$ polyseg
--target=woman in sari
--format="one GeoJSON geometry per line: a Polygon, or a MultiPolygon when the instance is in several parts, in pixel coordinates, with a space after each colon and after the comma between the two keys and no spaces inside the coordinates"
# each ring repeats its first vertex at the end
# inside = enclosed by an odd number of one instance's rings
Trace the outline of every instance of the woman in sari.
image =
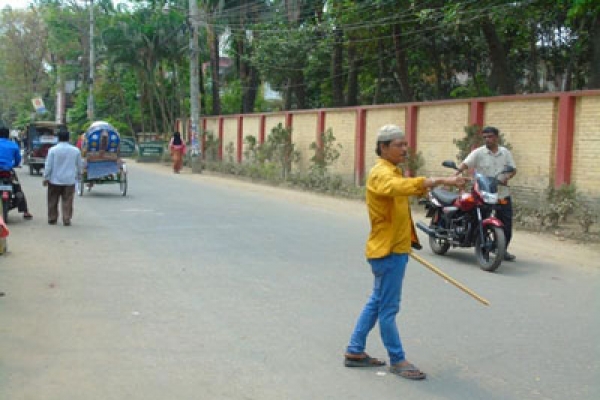
{"type": "Polygon", "coordinates": [[[169,144],[169,148],[171,155],[173,163],[173,167],[174,173],[179,173],[182,168],[183,164],[183,158],[186,152],[186,144],[182,141],[181,136],[179,132],[175,132],[172,137],[169,144]]]}

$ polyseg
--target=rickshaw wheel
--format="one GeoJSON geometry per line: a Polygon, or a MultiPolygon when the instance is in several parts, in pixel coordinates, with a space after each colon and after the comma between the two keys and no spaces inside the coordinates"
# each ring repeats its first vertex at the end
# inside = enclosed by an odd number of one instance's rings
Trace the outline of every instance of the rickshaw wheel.
{"type": "Polygon", "coordinates": [[[121,172],[120,175],[120,183],[119,181],[120,188],[120,192],[122,196],[126,196],[127,192],[127,174],[123,172],[121,172]]]}

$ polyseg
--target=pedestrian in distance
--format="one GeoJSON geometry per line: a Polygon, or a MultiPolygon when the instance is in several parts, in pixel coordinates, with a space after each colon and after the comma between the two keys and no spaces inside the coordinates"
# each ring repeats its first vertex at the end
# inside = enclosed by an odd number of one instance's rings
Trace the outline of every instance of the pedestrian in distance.
{"type": "Polygon", "coordinates": [[[173,163],[173,171],[178,174],[182,168],[183,164],[183,159],[186,153],[186,146],[181,137],[180,132],[174,132],[173,136],[170,141],[169,148],[173,163]]]}
{"type": "Polygon", "coordinates": [[[78,136],[75,146],[80,150],[82,149],[85,138],[85,132],[81,132],[78,136]]]}
{"type": "Polygon", "coordinates": [[[0,130],[0,175],[6,175],[6,179],[10,179],[17,202],[18,211],[23,213],[23,218],[29,220],[33,218],[32,214],[29,212],[26,198],[21,186],[14,168],[20,167],[22,158],[19,146],[15,142],[10,139],[10,132],[8,128],[2,127],[0,130]]]}
{"type": "Polygon", "coordinates": [[[411,247],[420,248],[411,216],[409,196],[423,196],[429,189],[439,185],[463,187],[468,179],[461,176],[441,177],[403,177],[403,171],[397,165],[405,161],[408,154],[408,143],[402,130],[396,125],[385,125],[378,130],[376,144],[376,152],[379,157],[375,166],[371,169],[366,184],[366,201],[371,227],[366,246],[366,257],[374,277],[373,290],[358,319],[346,350],[344,361],[345,367],[378,367],[386,365],[385,361],[371,357],[365,352],[367,337],[378,320],[382,342],[387,350],[390,362],[389,372],[413,380],[425,379],[427,375],[406,359],[396,321],[396,317],[399,311],[404,276],[411,247]]]}
{"type": "Polygon", "coordinates": [[[49,150],[45,164],[43,185],[48,187],[47,191],[48,221],[49,225],[56,225],[58,218],[58,204],[61,203],[61,210],[63,225],[70,226],[73,213],[73,204],[75,193],[75,188],[76,182],[80,179],[82,170],[82,162],[80,150],[69,143],[70,134],[66,131],[62,131],[58,133],[59,143],[54,146],[49,150]]]}
{"type": "Polygon", "coordinates": [[[513,172],[505,174],[499,177],[501,185],[498,185],[498,195],[499,201],[496,210],[496,216],[502,222],[506,240],[506,251],[504,256],[504,260],[509,261],[514,261],[516,256],[508,252],[508,247],[512,237],[512,225],[513,211],[509,188],[507,185],[508,181],[516,175],[516,166],[511,152],[505,147],[499,145],[499,129],[489,126],[482,129],[482,136],[485,141],[484,145],[472,151],[459,166],[456,175],[460,175],[464,171],[468,169],[473,169],[487,176],[495,176],[502,172],[506,166],[510,166],[514,168],[513,172]]]}

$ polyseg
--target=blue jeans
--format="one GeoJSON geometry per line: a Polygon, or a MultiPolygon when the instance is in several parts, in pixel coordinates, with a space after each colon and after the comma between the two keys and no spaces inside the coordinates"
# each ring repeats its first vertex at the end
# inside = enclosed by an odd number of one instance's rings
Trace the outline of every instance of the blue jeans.
{"type": "Polygon", "coordinates": [[[400,308],[401,290],[409,254],[393,254],[377,259],[369,259],[374,277],[374,287],[371,295],[360,315],[350,339],[347,352],[351,354],[362,354],[365,350],[367,337],[378,319],[382,341],[388,352],[391,365],[396,364],[404,360],[405,356],[395,319],[400,308]]]}

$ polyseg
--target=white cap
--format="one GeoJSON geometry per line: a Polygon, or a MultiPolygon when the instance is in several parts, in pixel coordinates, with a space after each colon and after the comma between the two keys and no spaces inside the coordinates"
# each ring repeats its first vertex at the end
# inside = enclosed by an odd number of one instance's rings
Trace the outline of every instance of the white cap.
{"type": "Polygon", "coordinates": [[[396,125],[389,124],[383,126],[378,130],[377,137],[377,142],[383,142],[390,141],[396,139],[403,139],[405,135],[401,128],[396,125]]]}

